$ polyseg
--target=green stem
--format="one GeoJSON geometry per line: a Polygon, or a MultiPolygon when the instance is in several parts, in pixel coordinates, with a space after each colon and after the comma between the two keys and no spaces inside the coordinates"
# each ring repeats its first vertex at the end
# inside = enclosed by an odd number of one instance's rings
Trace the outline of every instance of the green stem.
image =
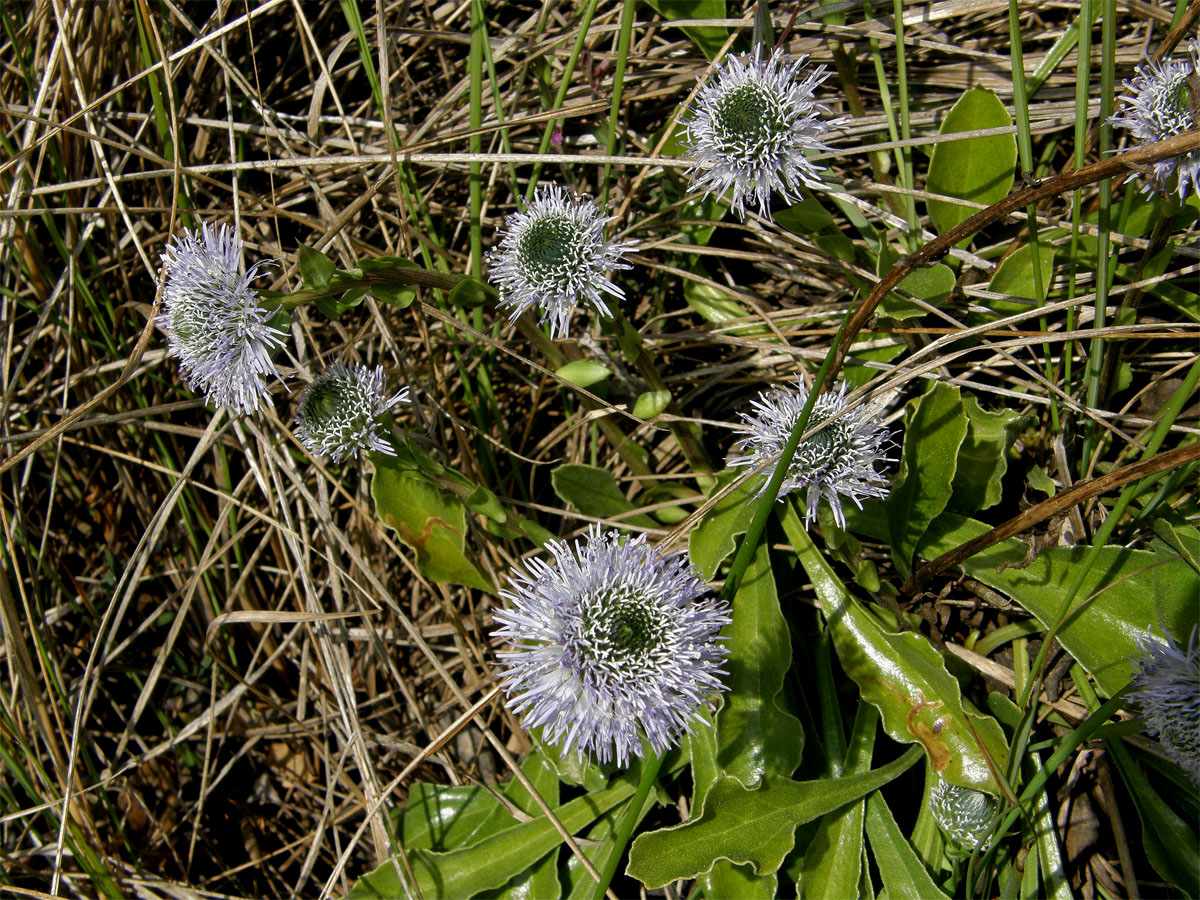
{"type": "Polygon", "coordinates": [[[852,309],[843,320],[817,373],[805,404],[784,446],[763,494],[758,502],[746,532],[739,545],[721,594],[727,601],[733,598],[750,563],[789,468],[811,416],[812,410],[830,375],[838,355],[837,350],[847,329],[852,313],[852,309]]]}
{"type": "MultiPolygon", "coordinates": [[[[631,43],[632,28],[637,5],[636,0],[624,0],[620,22],[616,65],[614,73],[612,101],[611,105],[607,151],[610,157],[615,155],[619,108],[622,97],[624,79],[631,43]]],[[[603,173],[600,209],[606,210],[610,184],[611,164],[606,162],[603,173]]]]}
{"type": "Polygon", "coordinates": [[[624,814],[613,840],[610,854],[605,864],[593,895],[594,900],[603,900],[635,827],[640,817],[641,811],[657,778],[663,762],[663,757],[652,753],[647,745],[639,785],[624,814]]]}
{"type": "MultiPolygon", "coordinates": [[[[565,99],[578,58],[582,51],[597,4],[599,0],[588,0],[580,19],[576,41],[567,63],[551,109],[556,110],[560,109],[565,99]]],[[[549,119],[539,143],[538,156],[546,153],[559,119],[549,119]]],[[[527,201],[532,201],[543,163],[536,162],[529,180],[526,196],[527,201]]]]}

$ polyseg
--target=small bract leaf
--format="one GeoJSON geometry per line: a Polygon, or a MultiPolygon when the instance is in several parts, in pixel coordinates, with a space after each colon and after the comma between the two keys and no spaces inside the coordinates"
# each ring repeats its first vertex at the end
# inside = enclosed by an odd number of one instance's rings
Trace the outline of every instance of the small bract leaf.
{"type": "Polygon", "coordinates": [[[379,300],[401,309],[408,308],[416,298],[416,288],[410,285],[388,284],[372,284],[369,291],[379,300]]]}
{"type": "Polygon", "coordinates": [[[560,377],[580,387],[587,388],[606,379],[612,374],[610,369],[591,359],[582,359],[567,363],[557,369],[556,374],[560,377]]]}
{"type": "Polygon", "coordinates": [[[633,415],[641,419],[651,419],[663,412],[670,402],[671,396],[669,391],[648,391],[641,394],[637,398],[632,411],[633,415]]]}
{"type": "Polygon", "coordinates": [[[298,251],[298,265],[305,287],[318,290],[323,290],[328,287],[331,278],[336,269],[334,262],[323,252],[301,245],[298,251]]]}

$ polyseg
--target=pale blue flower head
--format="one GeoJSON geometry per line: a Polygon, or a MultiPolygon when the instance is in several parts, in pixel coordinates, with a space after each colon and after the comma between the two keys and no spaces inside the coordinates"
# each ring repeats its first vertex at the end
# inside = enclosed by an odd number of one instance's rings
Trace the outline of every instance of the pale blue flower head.
{"type": "Polygon", "coordinates": [[[521,202],[519,210],[508,217],[499,232],[500,241],[488,255],[490,281],[498,285],[501,307],[510,309],[513,321],[527,309],[535,306],[541,311],[540,322],[550,321],[552,337],[566,336],[572,311],[579,301],[586,301],[604,316],[612,315],[602,295],[624,298],[623,291],[608,279],[608,271],[631,268],[622,255],[635,245],[605,240],[604,227],[611,219],[586,198],[572,198],[561,185],[538,186],[530,203],[521,202]]]}
{"type": "Polygon", "coordinates": [[[1194,783],[1200,784],[1200,647],[1197,631],[1194,627],[1186,647],[1181,647],[1168,635],[1165,644],[1148,634],[1139,639],[1140,655],[1134,659],[1134,691],[1128,697],[1142,708],[1148,733],[1157,737],[1165,754],[1185,771],[1194,783]]]}
{"type": "MultiPolygon", "coordinates": [[[[843,382],[840,388],[822,393],[816,400],[809,420],[811,428],[832,417],[837,417],[799,445],[782,483],[779,496],[803,490],[806,522],[812,522],[822,497],[828,502],[838,526],[846,524],[840,498],[847,497],[861,508],[861,499],[868,497],[885,497],[889,490],[887,479],[874,468],[877,463],[893,461],[886,455],[893,442],[882,423],[882,411],[872,405],[849,407],[845,397],[846,386],[843,382]]],[[[772,462],[782,450],[807,401],[808,391],[802,387],[780,386],[761,393],[751,404],[751,412],[742,413],[740,429],[747,434],[733,448],[744,453],[729,459],[729,465],[753,468],[766,464],[765,473],[769,477],[776,467],[772,462]]],[[[759,495],[766,490],[765,480],[759,495]]]]}
{"type": "Polygon", "coordinates": [[[823,139],[830,128],[842,120],[823,120],[820,115],[830,110],[815,99],[815,91],[827,76],[824,66],[806,72],[804,55],[794,60],[778,48],[763,60],[761,46],[753,54],[745,53],[728,58],[701,89],[686,123],[687,146],[696,161],[688,171],[694,187],[719,196],[732,189],[731,206],[743,220],[747,199],[757,204],[760,215],[769,219],[771,192],[779,193],[789,204],[801,200],[801,185],[819,186],[821,169],[805,153],[828,150],[823,139]]]}
{"type": "Polygon", "coordinates": [[[347,366],[339,362],[313,380],[301,397],[295,421],[297,437],[310,452],[328,455],[336,464],[345,456],[357,457],[359,451],[374,451],[393,456],[394,451],[384,435],[381,416],[397,403],[408,401],[407,387],[389,397],[384,392],[384,372],[382,367],[369,368],[357,363],[347,366]]]}
{"type": "MultiPolygon", "coordinates": [[[[1172,57],[1159,62],[1149,61],[1140,66],[1134,78],[1124,82],[1127,92],[1123,99],[1122,115],[1110,116],[1109,124],[1127,129],[1141,143],[1157,142],[1200,127],[1200,38],[1194,38],[1187,46],[1187,58],[1172,57]]],[[[1200,190],[1200,149],[1154,163],[1145,174],[1144,192],[1160,191],[1169,194],[1173,175],[1177,177],[1174,188],[1183,202],[1190,190],[1200,190]]]]}
{"type": "Polygon", "coordinates": [[[274,312],[261,308],[258,294],[249,285],[271,261],[259,262],[242,274],[243,243],[230,225],[212,226],[204,222],[198,231],[188,229],[174,237],[161,257],[164,264],[163,312],[156,322],[167,333],[169,354],[180,359],[180,370],[190,389],[203,392],[207,403],[216,407],[229,407],[243,414],[257,411],[262,401],[268,397],[267,378],[280,376],[270,354],[281,345],[284,333],[270,324],[274,312]]]}
{"type": "Polygon", "coordinates": [[[993,821],[999,802],[990,794],[950,783],[939,776],[931,790],[929,800],[930,811],[938,824],[951,840],[962,850],[972,851],[991,835],[993,821]]]}
{"type": "Polygon", "coordinates": [[[643,756],[643,741],[658,755],[674,745],[699,717],[709,695],[726,689],[718,678],[726,652],[717,633],[729,621],[727,603],[705,595],[705,585],[685,554],[664,555],[642,535],[632,539],[594,525],[582,541],[549,543],[552,561],[530,560],[526,572],[516,572],[500,595],[513,607],[494,613],[502,627],[493,633],[516,648],[498,654],[504,667],[501,677],[509,706],[515,713],[523,713],[525,728],[541,728],[544,741],[562,746],[563,752],[592,753],[601,764],[613,759],[623,767],[631,755],[643,756]]]}

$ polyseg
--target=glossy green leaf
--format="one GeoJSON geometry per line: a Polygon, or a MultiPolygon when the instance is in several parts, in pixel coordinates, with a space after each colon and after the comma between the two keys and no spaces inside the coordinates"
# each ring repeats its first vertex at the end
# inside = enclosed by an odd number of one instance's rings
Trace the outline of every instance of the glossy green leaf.
{"type": "MultiPolygon", "coordinates": [[[[954,271],[944,264],[940,263],[917,269],[903,279],[897,286],[897,291],[889,292],[880,303],[879,313],[899,321],[926,315],[925,309],[907,297],[914,297],[934,306],[940,305],[954,290],[956,279],[954,271]]],[[[880,253],[876,263],[876,274],[880,277],[885,276],[899,258],[885,244],[885,251],[880,253]]]]}
{"type": "Polygon", "coordinates": [[[1038,258],[1041,289],[1039,293],[1033,261],[1033,245],[1025,244],[1000,263],[989,284],[989,291],[1023,299],[1031,302],[996,299],[990,299],[987,304],[1000,315],[1009,315],[1025,311],[1045,301],[1053,278],[1054,252],[1052,248],[1043,244],[1038,249],[1038,258]]]}
{"type": "Polygon", "coordinates": [[[747,787],[753,787],[767,774],[790,776],[801,763],[805,735],[799,720],[780,706],[784,680],[791,665],[791,635],[786,621],[781,613],[767,546],[761,543],[733,599],[732,623],[722,631],[729,654],[726,661],[728,691],[717,715],[717,762],[723,774],[737,778],[747,787]]]}
{"type": "Polygon", "coordinates": [[[1167,507],[1158,512],[1152,523],[1153,530],[1166,544],[1195,570],[1200,573],[1200,531],[1172,508],[1167,507]]]}
{"type": "Polygon", "coordinates": [[[582,359],[567,363],[557,369],[556,374],[560,377],[580,387],[589,387],[606,379],[612,374],[610,369],[591,359],[582,359]]]}
{"type": "MultiPolygon", "coordinates": [[[[1094,679],[1108,697],[1128,683],[1132,670],[1129,660],[1137,653],[1136,637],[1160,626],[1175,636],[1187,636],[1198,619],[1195,598],[1200,595],[1200,577],[1183,559],[1162,560],[1153,552],[1113,546],[1102,548],[1079,592],[1080,602],[1094,595],[1057,634],[1057,639],[1094,679]],[[1157,583],[1172,584],[1170,592],[1155,599],[1157,583]]],[[[1049,628],[1062,603],[1062,589],[1089,548],[1085,546],[1047,548],[1030,564],[1019,569],[1029,549],[1025,542],[1015,537],[971,557],[962,565],[966,574],[1009,596],[1049,628]]],[[[930,527],[918,551],[924,558],[934,558],[989,530],[986,524],[947,513],[930,527]]]]}
{"type": "Polygon", "coordinates": [[[778,895],[778,876],[775,872],[764,876],[755,874],[749,865],[737,865],[724,860],[714,863],[711,872],[698,876],[697,881],[701,894],[709,900],[774,900],[778,895]]]}
{"type": "MultiPolygon", "coordinates": [[[[646,0],[646,4],[658,12],[667,20],[723,19],[727,17],[726,0],[646,0]]],[[[681,29],[702,52],[709,61],[713,60],[728,38],[728,30],[723,26],[686,26],[681,29]]]]}
{"type": "MultiPolygon", "coordinates": [[[[860,799],[823,815],[816,832],[806,849],[797,886],[797,896],[811,900],[825,898],[856,898],[860,896],[859,887],[863,872],[863,855],[864,801],[860,799]]],[[[844,762],[843,775],[855,775],[868,771],[879,719],[877,711],[869,704],[860,704],[844,762]]]]}
{"type": "Polygon", "coordinates": [[[662,413],[671,402],[671,395],[668,390],[648,391],[642,393],[637,397],[632,410],[633,415],[641,419],[651,419],[662,413]]]}
{"type": "Polygon", "coordinates": [[[776,873],[793,844],[795,828],[889,783],[919,759],[919,750],[913,749],[888,765],[863,774],[840,778],[798,782],[779,776],[767,776],[757,790],[746,790],[736,778],[720,778],[707,793],[703,813],[680,825],[639,835],[632,844],[627,872],[653,889],[681,878],[693,878],[709,870],[715,861],[725,858],[736,864],[751,863],[756,874],[776,873]]]}
{"type": "Polygon", "coordinates": [[[298,265],[305,287],[317,290],[323,290],[327,288],[336,269],[334,262],[323,252],[301,245],[298,250],[298,265]]]}
{"type": "MultiPolygon", "coordinates": [[[[598,819],[585,834],[586,840],[596,842],[596,845],[581,845],[584,854],[598,870],[602,870],[608,854],[612,851],[611,841],[615,833],[617,825],[628,805],[623,805],[598,819]]],[[[591,900],[595,894],[596,882],[592,876],[583,866],[576,855],[572,853],[568,857],[562,873],[565,896],[570,900],[591,900]]],[[[531,896],[528,900],[539,900],[531,896]]]]}
{"type": "MultiPolygon", "coordinates": [[[[471,898],[483,892],[500,888],[558,846],[563,839],[544,815],[513,825],[468,847],[441,853],[419,850],[409,853],[409,860],[419,888],[426,897],[471,898]]],[[[555,809],[556,817],[570,834],[576,832],[632,795],[635,787],[624,779],[603,790],[576,799],[555,809]]],[[[389,860],[358,881],[349,895],[352,900],[374,900],[404,896],[394,864],[389,860]]]]}
{"type": "Polygon", "coordinates": [[[833,216],[820,202],[816,197],[809,196],[785,208],[773,212],[776,224],[796,234],[804,235],[819,232],[833,224],[833,216]]]}
{"type": "Polygon", "coordinates": [[[486,304],[488,300],[497,298],[498,294],[495,289],[471,277],[463,277],[448,294],[447,299],[450,305],[463,308],[471,308],[480,307],[486,304]]]}
{"type": "Polygon", "coordinates": [[[692,279],[684,279],[683,292],[686,303],[707,321],[716,324],[721,324],[728,321],[749,316],[750,312],[727,293],[712,285],[692,279]]]}
{"type": "Polygon", "coordinates": [[[891,812],[881,794],[876,792],[866,800],[866,827],[872,851],[890,900],[927,900],[946,897],[933,880],[914,850],[897,825],[891,812]]]}
{"type": "Polygon", "coordinates": [[[465,552],[466,508],[456,497],[444,494],[423,475],[417,471],[393,468],[385,463],[375,467],[371,488],[377,514],[383,523],[396,532],[402,542],[413,551],[416,568],[428,579],[491,591],[495,588],[467,557],[465,552]]]}
{"type": "Polygon", "coordinates": [[[1025,419],[1010,408],[992,412],[983,411],[973,394],[963,394],[962,399],[968,422],[966,436],[959,448],[951,498],[947,508],[968,514],[991,507],[1000,501],[1002,490],[1001,482],[1007,470],[1008,452],[1024,425],[1025,419]]]}
{"type": "Polygon", "coordinates": [[[913,552],[926,528],[945,508],[951,497],[958,451],[967,433],[967,419],[958,388],[936,382],[927,392],[907,405],[902,456],[899,470],[889,496],[883,504],[889,522],[892,554],[897,569],[904,579],[910,574],[913,552]]]}
{"type": "MultiPolygon", "coordinates": [[[[929,192],[985,205],[995,203],[1007,195],[1013,184],[1017,152],[1015,136],[1010,133],[936,143],[931,156],[926,188],[929,192]]],[[[947,114],[939,130],[940,135],[1012,126],[1012,118],[994,92],[980,85],[966,91],[947,114]]],[[[977,210],[945,201],[932,199],[926,202],[931,221],[940,235],[972,216],[977,210]]]]}
{"type": "MultiPolygon", "coordinates": [[[[580,512],[586,515],[604,519],[620,516],[637,508],[621,491],[613,475],[604,469],[584,464],[568,463],[557,466],[551,473],[552,486],[560,499],[571,504],[580,512]]],[[[645,514],[623,517],[621,521],[653,528],[654,522],[645,514]]]]}
{"type": "Polygon", "coordinates": [[[425,849],[439,851],[474,843],[483,837],[479,831],[497,809],[503,808],[493,794],[481,786],[441,785],[418,782],[409,786],[409,796],[401,818],[401,832],[403,844],[407,850],[425,849]]]}
{"type": "Polygon", "coordinates": [[[993,718],[966,709],[957,680],[946,670],[945,661],[924,636],[913,631],[897,632],[889,630],[850,594],[800,525],[793,507],[789,506],[783,522],[799,560],[816,589],[843,670],[858,685],[862,698],[879,709],[886,732],[896,741],[918,744],[928,753],[929,764],[949,782],[998,795],[999,789],[988,766],[988,755],[999,772],[1004,770],[1008,750],[1002,729],[993,718]]]}
{"type": "MultiPolygon", "coordinates": [[[[555,900],[562,895],[558,875],[557,854],[553,851],[544,856],[525,871],[515,876],[497,891],[483,891],[480,896],[489,900],[555,900]]],[[[556,807],[560,801],[560,785],[553,768],[541,754],[535,752],[526,758],[521,767],[534,789],[549,806],[556,807]]],[[[503,792],[507,800],[529,816],[540,816],[540,809],[524,785],[514,778],[505,784],[503,792]]],[[[512,823],[512,816],[506,810],[493,815],[493,820],[498,830],[512,823]]]]}
{"type": "MultiPolygon", "coordinates": [[[[745,533],[753,514],[753,496],[762,484],[762,475],[745,480],[713,506],[689,536],[689,551],[691,559],[706,580],[711,580],[721,562],[734,550],[737,535],[745,533]]],[[[717,483],[711,493],[715,494],[733,482],[742,474],[742,470],[726,470],[717,475],[717,483]]]]}

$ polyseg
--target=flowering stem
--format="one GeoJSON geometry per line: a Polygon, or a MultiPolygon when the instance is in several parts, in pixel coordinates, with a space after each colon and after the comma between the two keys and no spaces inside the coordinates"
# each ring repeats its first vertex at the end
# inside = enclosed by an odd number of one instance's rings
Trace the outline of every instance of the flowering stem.
{"type": "Polygon", "coordinates": [[[343,273],[335,274],[326,288],[308,288],[285,294],[280,300],[280,306],[289,311],[306,304],[327,297],[331,297],[356,288],[368,288],[372,286],[399,285],[437,288],[447,291],[453,290],[466,276],[447,274],[421,268],[396,267],[363,273],[361,278],[354,278],[343,273]]]}
{"type": "Polygon", "coordinates": [[[594,900],[601,900],[605,897],[617,867],[622,857],[651,790],[656,781],[663,762],[663,756],[651,752],[647,745],[638,789],[627,808],[612,842],[610,854],[601,872],[601,876],[593,896],[594,900]]]}
{"type": "Polygon", "coordinates": [[[817,373],[803,408],[792,429],[756,508],[746,532],[741,541],[722,590],[722,597],[729,600],[736,594],[742,578],[754,554],[766,523],[808,424],[814,407],[833,369],[838,356],[838,349],[851,323],[852,317],[849,311],[843,320],[817,373]]]}

